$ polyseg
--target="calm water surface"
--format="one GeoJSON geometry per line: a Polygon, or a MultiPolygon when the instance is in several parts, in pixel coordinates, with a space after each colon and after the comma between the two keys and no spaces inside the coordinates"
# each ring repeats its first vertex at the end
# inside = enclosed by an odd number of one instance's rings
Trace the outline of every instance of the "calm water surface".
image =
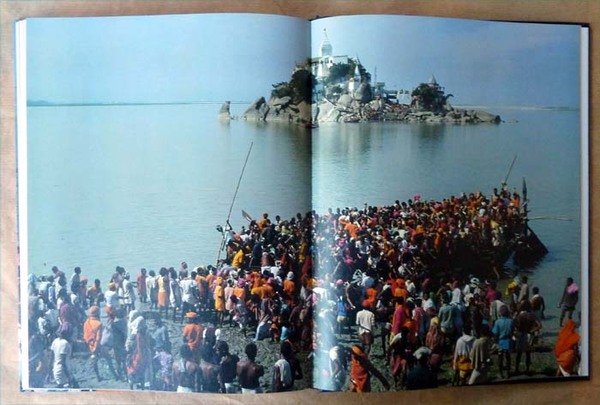
{"type": "MultiPolygon", "coordinates": [[[[264,211],[287,218],[310,209],[312,203],[319,213],[333,207],[391,204],[395,199],[406,200],[417,193],[429,200],[480,190],[488,195],[502,181],[514,156],[518,155],[508,183],[520,191],[523,176],[527,179],[532,217],[557,217],[567,220],[535,220],[530,224],[551,252],[530,273],[531,285],[539,285],[549,304],[548,315],[557,315],[556,305],[566,276],[578,277],[580,266],[580,152],[578,111],[522,110],[492,110],[511,123],[466,126],[386,123],[323,125],[312,134],[294,126],[240,122],[220,123],[216,118],[219,105],[161,105],[139,106],[29,107],[29,215],[30,271],[46,275],[55,264],[70,274],[78,264],[89,277],[106,280],[117,264],[136,274],[140,267],[156,270],[162,266],[177,266],[183,259],[193,265],[214,263],[221,238],[214,225],[223,224],[251,141],[254,145],[230,222],[237,228],[246,223],[240,215],[242,208],[256,218],[264,211]]],[[[234,106],[234,113],[239,115],[245,106],[234,106]]]]}
{"type": "Polygon", "coordinates": [[[281,128],[275,125],[254,125],[244,122],[220,123],[216,118],[219,105],[163,105],[159,106],[40,107],[29,109],[29,162],[30,266],[34,273],[47,272],[53,264],[70,272],[78,264],[87,275],[106,279],[117,264],[136,274],[141,266],[156,270],[162,266],[178,266],[183,259],[194,265],[215,263],[221,236],[215,229],[216,224],[224,224],[250,143],[254,144],[230,221],[237,229],[245,223],[240,214],[242,209],[255,217],[267,212],[287,217],[310,210],[310,134],[298,128],[281,128]]]}

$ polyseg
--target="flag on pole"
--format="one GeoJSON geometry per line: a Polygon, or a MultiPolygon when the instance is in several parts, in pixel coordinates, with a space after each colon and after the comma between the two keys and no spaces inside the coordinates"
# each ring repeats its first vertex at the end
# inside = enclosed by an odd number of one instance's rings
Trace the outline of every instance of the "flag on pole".
{"type": "Polygon", "coordinates": [[[242,210],[242,214],[243,218],[245,218],[247,221],[252,222],[253,220],[252,218],[246,211],[242,210]]]}

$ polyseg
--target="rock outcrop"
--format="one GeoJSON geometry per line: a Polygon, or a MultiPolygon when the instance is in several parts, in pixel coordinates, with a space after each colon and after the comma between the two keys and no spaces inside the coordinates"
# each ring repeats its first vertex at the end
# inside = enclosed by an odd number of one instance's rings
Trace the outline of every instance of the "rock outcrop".
{"type": "Polygon", "coordinates": [[[230,111],[230,101],[225,101],[221,108],[220,108],[218,116],[219,120],[225,121],[227,120],[231,120],[232,118],[230,111]]]}
{"type": "Polygon", "coordinates": [[[265,118],[269,110],[264,97],[260,97],[251,104],[242,115],[243,119],[250,121],[264,121],[265,118]]]}
{"type": "MultiPolygon", "coordinates": [[[[318,89],[314,84],[314,79],[308,65],[301,67],[297,66],[290,81],[274,84],[269,101],[262,97],[258,98],[245,111],[242,118],[248,121],[285,122],[312,126],[316,123],[333,122],[356,122],[389,121],[463,124],[482,123],[501,123],[501,117],[484,111],[455,108],[448,102],[453,94],[446,94],[443,87],[438,84],[433,75],[427,83],[421,83],[412,91],[410,104],[398,104],[398,96],[392,97],[385,91],[383,83],[377,82],[372,85],[367,71],[360,71],[360,82],[357,78],[359,74],[349,78],[347,72],[324,81],[318,89]],[[320,100],[317,104],[311,106],[310,101],[316,98],[320,100]]],[[[230,119],[228,101],[221,108],[219,118],[230,119]]]]}
{"type": "Polygon", "coordinates": [[[373,100],[373,92],[371,87],[369,83],[361,83],[358,88],[354,93],[354,99],[359,101],[361,103],[367,103],[373,100]]]}
{"type": "Polygon", "coordinates": [[[362,103],[355,99],[350,100],[346,94],[339,98],[338,102],[334,103],[328,100],[324,100],[318,104],[316,121],[320,123],[329,122],[358,122],[381,121],[394,121],[436,123],[466,124],[483,123],[501,123],[500,116],[479,110],[471,110],[456,108],[448,105],[447,109],[437,112],[423,110],[412,108],[408,105],[389,103],[382,99],[377,98],[367,103],[362,103]]]}
{"type": "Polygon", "coordinates": [[[284,122],[288,122],[300,124],[310,123],[311,105],[303,101],[295,104],[290,96],[283,97],[272,97],[267,101],[262,97],[253,102],[246,110],[242,116],[242,118],[249,121],[284,122]]]}

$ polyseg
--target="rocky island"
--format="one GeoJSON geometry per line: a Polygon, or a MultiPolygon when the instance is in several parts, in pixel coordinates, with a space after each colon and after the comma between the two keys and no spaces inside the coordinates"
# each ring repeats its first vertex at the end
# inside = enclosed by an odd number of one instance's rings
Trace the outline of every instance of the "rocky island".
{"type": "MultiPolygon", "coordinates": [[[[363,66],[358,57],[352,58],[345,55],[333,55],[330,43],[325,32],[320,55],[296,66],[293,71],[290,81],[274,84],[269,100],[261,97],[254,101],[241,116],[247,121],[288,122],[306,125],[314,125],[327,122],[363,122],[386,121],[465,124],[486,123],[501,123],[501,116],[478,110],[453,107],[448,100],[454,95],[446,93],[433,74],[427,82],[421,83],[412,90],[386,88],[385,82],[378,82],[363,66]]],[[[228,105],[224,105],[218,117],[227,117],[228,105]]]]}

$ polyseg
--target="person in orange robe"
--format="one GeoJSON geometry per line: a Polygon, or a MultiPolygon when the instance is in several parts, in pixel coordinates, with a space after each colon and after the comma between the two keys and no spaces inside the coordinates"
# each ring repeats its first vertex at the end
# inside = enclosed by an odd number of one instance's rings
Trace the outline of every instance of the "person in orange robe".
{"type": "Polygon", "coordinates": [[[350,383],[350,391],[359,393],[371,391],[371,381],[370,383],[371,374],[374,374],[381,382],[388,391],[390,387],[390,385],[381,372],[375,368],[368,358],[368,357],[360,346],[354,345],[351,349],[350,383]]]}
{"type": "Polygon", "coordinates": [[[231,262],[231,266],[236,269],[241,269],[244,263],[244,261],[245,253],[242,246],[241,248],[241,245],[234,255],[231,262]]]}
{"type": "Polygon", "coordinates": [[[393,291],[393,295],[396,299],[397,298],[401,297],[406,301],[409,296],[408,289],[407,291],[405,279],[399,278],[396,281],[396,287],[393,291]]]}
{"type": "Polygon", "coordinates": [[[580,338],[579,334],[575,330],[575,323],[572,319],[568,319],[562,329],[560,330],[554,350],[554,352],[558,365],[557,376],[567,376],[572,375],[575,371],[575,366],[579,360],[578,346],[580,338]]]}
{"type": "Polygon", "coordinates": [[[237,284],[234,288],[233,293],[236,297],[244,302],[245,302],[246,298],[245,280],[241,278],[239,278],[237,284]]]}
{"type": "Polygon", "coordinates": [[[359,227],[354,223],[350,222],[346,224],[346,225],[344,228],[352,238],[356,239],[358,235],[359,227]]]}
{"type": "Polygon", "coordinates": [[[286,278],[283,282],[283,290],[286,297],[287,302],[289,303],[294,295],[295,291],[295,282],[293,281],[294,277],[294,273],[289,271],[286,278]]]}
{"type": "Polygon", "coordinates": [[[214,299],[214,306],[217,316],[217,321],[219,326],[222,325],[224,317],[225,303],[224,296],[224,292],[223,281],[222,277],[217,277],[213,295],[214,299]]]}
{"type": "Polygon", "coordinates": [[[263,290],[263,297],[266,298],[273,298],[275,294],[275,291],[273,287],[274,282],[274,278],[269,278],[267,282],[268,283],[263,284],[262,288],[263,290]]]}
{"type": "Polygon", "coordinates": [[[366,290],[365,294],[366,296],[362,303],[362,306],[369,309],[370,310],[375,310],[377,299],[378,294],[376,289],[371,287],[366,290]]]}
{"type": "Polygon", "coordinates": [[[97,364],[98,360],[97,358],[100,347],[100,343],[102,336],[102,325],[100,320],[98,319],[99,315],[99,309],[97,306],[93,306],[88,310],[89,316],[83,324],[83,338],[91,354],[92,365],[98,380],[101,380],[97,364]]]}
{"type": "Polygon", "coordinates": [[[91,354],[90,358],[92,363],[92,366],[98,380],[98,381],[102,381],[98,367],[98,361],[100,357],[104,358],[107,362],[110,370],[114,378],[117,379],[117,375],[110,358],[102,349],[101,343],[102,339],[102,324],[99,318],[99,313],[100,311],[98,306],[91,306],[88,312],[89,315],[83,325],[83,338],[91,354]]]}
{"type": "Polygon", "coordinates": [[[160,268],[160,274],[157,280],[158,288],[158,300],[159,314],[164,310],[166,316],[168,311],[169,303],[170,287],[170,283],[169,279],[167,275],[168,274],[166,268],[160,268]]]}
{"type": "Polygon", "coordinates": [[[198,322],[197,314],[194,312],[189,312],[185,315],[188,323],[184,326],[183,331],[183,340],[189,347],[192,351],[195,359],[199,359],[200,351],[200,347],[202,342],[203,328],[198,322]]]}
{"type": "Polygon", "coordinates": [[[259,298],[261,301],[264,297],[264,291],[262,285],[263,285],[262,280],[263,279],[257,279],[262,281],[258,282],[255,282],[253,287],[250,292],[251,295],[255,295],[259,297],[259,298]]]}

